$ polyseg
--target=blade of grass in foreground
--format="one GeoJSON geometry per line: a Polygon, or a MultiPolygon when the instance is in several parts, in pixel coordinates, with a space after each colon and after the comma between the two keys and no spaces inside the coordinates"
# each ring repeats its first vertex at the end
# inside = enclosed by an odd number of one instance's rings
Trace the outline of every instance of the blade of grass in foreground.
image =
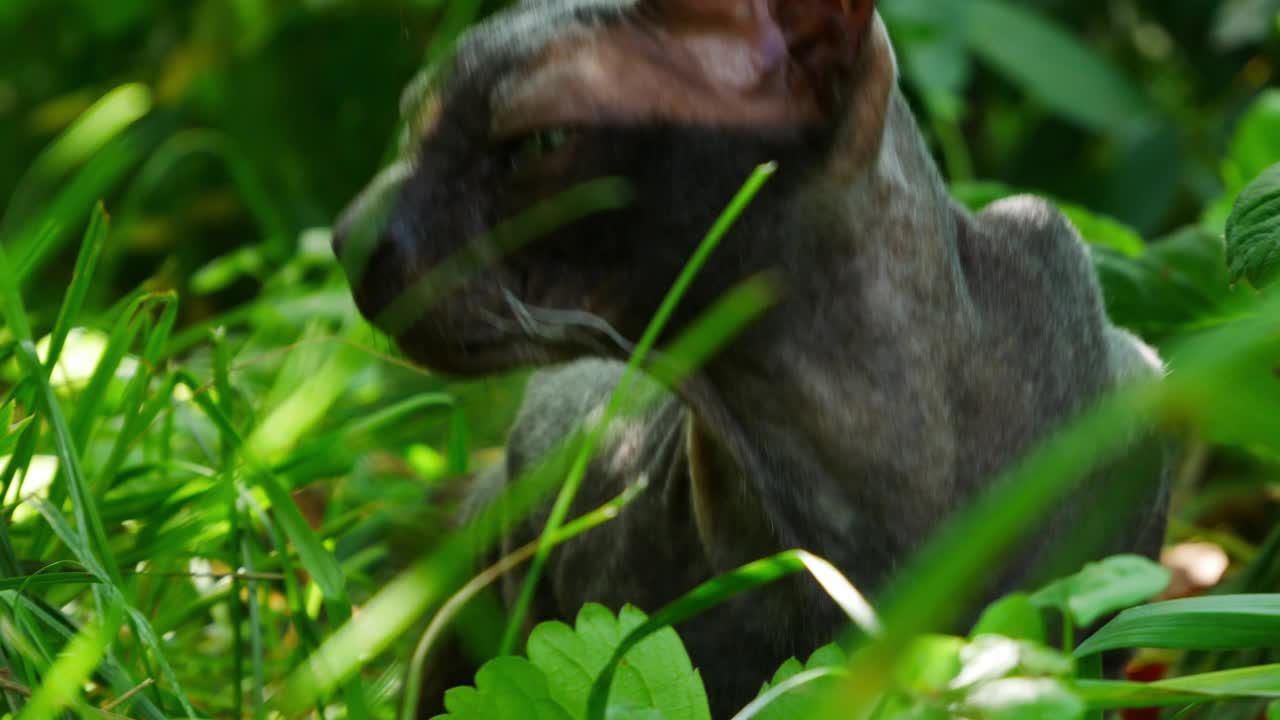
{"type": "MultiPolygon", "coordinates": [[[[0,228],[0,234],[8,234],[31,219],[50,193],[63,181],[71,170],[90,161],[111,141],[151,111],[154,101],[146,85],[131,83],[114,88],[86,110],[39,155],[16,185],[17,189],[9,200],[0,228]]],[[[27,248],[19,247],[13,260],[21,262],[27,248]]]]}
{"type": "Polygon", "coordinates": [[[18,720],[51,720],[66,708],[76,705],[79,700],[80,690],[106,654],[119,625],[120,612],[118,608],[110,608],[97,622],[85,626],[63,649],[45,674],[44,682],[32,693],[31,697],[18,716],[18,720]]]}
{"type": "Polygon", "coordinates": [[[140,137],[130,134],[115,139],[96,155],[68,182],[61,186],[56,196],[42,212],[20,227],[6,231],[3,242],[10,243],[13,249],[13,267],[19,282],[25,283],[63,247],[80,223],[68,223],[67,218],[86,218],[94,206],[135,163],[143,155],[144,143],[140,137]]]}
{"type": "Polygon", "coordinates": [[[632,354],[624,374],[611,394],[600,420],[588,434],[556,499],[542,533],[539,550],[535,555],[509,619],[501,644],[501,654],[507,655],[513,652],[518,634],[522,629],[552,546],[551,541],[564,523],[604,432],[625,404],[634,376],[647,361],[650,353],[695,279],[711,255],[748,206],[776,171],[776,164],[770,163],[756,168],[708,232],[667,293],[632,354]]]}

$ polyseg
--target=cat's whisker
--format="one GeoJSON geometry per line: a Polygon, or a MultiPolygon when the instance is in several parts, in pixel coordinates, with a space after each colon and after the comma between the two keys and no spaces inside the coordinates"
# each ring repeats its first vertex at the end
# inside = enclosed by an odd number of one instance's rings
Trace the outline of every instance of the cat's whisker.
{"type": "Polygon", "coordinates": [[[521,329],[531,338],[552,341],[562,341],[568,339],[570,330],[588,331],[579,340],[599,350],[619,350],[629,354],[635,346],[605,320],[597,315],[585,311],[544,308],[525,303],[509,290],[503,289],[503,295],[521,329]]]}

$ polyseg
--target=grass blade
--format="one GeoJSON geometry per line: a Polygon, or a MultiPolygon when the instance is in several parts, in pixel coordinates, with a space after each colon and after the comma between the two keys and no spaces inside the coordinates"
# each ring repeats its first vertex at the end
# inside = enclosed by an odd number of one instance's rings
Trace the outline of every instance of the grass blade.
{"type": "Polygon", "coordinates": [[[1126,610],[1081,644],[1074,653],[1078,658],[1113,649],[1146,647],[1177,649],[1220,649],[1280,647],[1280,594],[1256,594],[1191,598],[1158,603],[1126,610]]]}
{"type": "Polygon", "coordinates": [[[52,720],[62,709],[77,704],[82,686],[103,659],[119,624],[119,611],[112,611],[102,617],[98,623],[87,625],[63,649],[49,668],[42,685],[33,692],[29,701],[18,716],[19,720],[52,720]]]}
{"type": "Polygon", "coordinates": [[[1258,699],[1280,699],[1280,665],[1264,665],[1252,667],[1187,676],[1147,684],[1099,680],[1081,680],[1073,683],[1073,690],[1094,709],[1099,710],[1162,707],[1249,698],[1258,699]]]}
{"type": "Polygon", "coordinates": [[[746,208],[776,171],[776,164],[767,164],[757,168],[734,197],[706,235],[667,293],[632,354],[625,372],[611,395],[600,420],[587,435],[584,443],[555,501],[543,531],[540,548],[533,560],[509,619],[501,644],[502,654],[511,654],[515,646],[517,635],[523,627],[539,581],[551,549],[551,541],[565,520],[602,435],[627,400],[632,378],[648,360],[649,353],[665,330],[676,309],[706,262],[746,208]]]}
{"type": "Polygon", "coordinates": [[[67,337],[80,315],[99,258],[107,237],[109,221],[104,207],[99,202],[92,215],[73,272],[71,281],[54,326],[45,362],[48,372],[52,373],[57,363],[67,337]]]}

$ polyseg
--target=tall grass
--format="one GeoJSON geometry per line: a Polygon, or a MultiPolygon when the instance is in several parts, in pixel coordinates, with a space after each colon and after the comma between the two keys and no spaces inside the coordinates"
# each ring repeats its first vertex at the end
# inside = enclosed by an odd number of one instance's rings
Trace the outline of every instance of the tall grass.
{"type": "MultiPolygon", "coordinates": [[[[495,512],[467,536],[451,533],[448,519],[459,479],[496,461],[522,383],[519,375],[484,383],[450,383],[410,367],[356,317],[322,229],[297,234],[259,165],[226,133],[199,130],[155,136],[156,97],[145,85],[127,83],[105,93],[40,154],[6,204],[0,238],[0,652],[0,703],[15,717],[268,717],[273,714],[384,718],[407,712],[400,704],[420,626],[468,581],[476,550],[503,531],[495,512]],[[183,163],[213,157],[250,210],[257,242],[204,265],[190,294],[146,283],[117,293],[119,248],[183,163]],[[252,298],[193,322],[182,309],[246,277],[261,280],[252,298]],[[45,281],[60,262],[74,265],[64,290],[45,281]],[[119,195],[115,221],[99,200],[119,195]]],[[[1274,487],[1280,475],[1280,298],[1243,280],[1228,284],[1223,214],[1210,211],[1191,233],[1143,247],[1138,234],[1076,208],[1094,250],[1112,313],[1158,340],[1172,362],[1169,378],[1109,396],[1030,455],[933,540],[868,619],[818,559],[791,552],[712,581],[628,632],[595,676],[594,716],[607,711],[611,671],[643,637],[753,587],[805,569],[823,578],[866,629],[837,667],[814,667],[778,680],[771,703],[813,684],[828,692],[830,707],[811,711],[833,717],[1029,717],[1048,705],[1027,704],[1002,715],[978,703],[978,687],[951,685],[977,641],[932,635],[946,628],[984,570],[1021,538],[1086,469],[1136,434],[1156,428],[1180,432],[1207,456],[1228,458],[1247,487],[1274,487]]],[[[1260,702],[1280,696],[1276,593],[1280,588],[1280,530],[1259,544],[1232,536],[1237,569],[1214,597],[1133,609],[1081,646],[1056,648],[1080,661],[1062,672],[993,678],[1046,703],[1066,693],[1084,713],[1129,705],[1171,706],[1185,717],[1256,717],[1260,702]],[[1096,651],[1137,646],[1182,650],[1182,676],[1156,684],[1129,684],[1090,678],[1096,651]],[[1252,700],[1234,707],[1211,704],[1230,697],[1252,700]]],[[[562,489],[541,543],[522,552],[537,566],[564,539],[609,519],[616,506],[575,522],[566,512],[593,442],[589,428],[511,492],[503,512],[525,511],[562,489]]],[[[691,371],[772,299],[767,281],[740,287],[646,369],[669,380],[691,371]]],[[[1278,159],[1253,138],[1233,145],[1227,166],[1256,169],[1206,206],[1230,206],[1247,182],[1278,159]]],[[[954,167],[972,166],[948,105],[932,95],[929,110],[954,167]]],[[[479,3],[451,3],[434,54],[482,11],[479,3]]],[[[1242,124],[1250,139],[1278,113],[1274,94],[1257,103],[1242,124]]],[[[1023,626],[998,618],[1005,609],[1031,607],[1024,596],[992,609],[989,628],[1019,638],[1023,626]]],[[[1183,538],[1215,537],[1184,511],[1183,538]]],[[[732,236],[730,211],[703,247],[732,236]]],[[[1126,95],[1091,62],[1107,98],[1126,95]]],[[[987,1],[984,11],[1025,24],[1027,18],[987,1]]],[[[510,631],[487,650],[519,646],[510,631]]],[[[1183,479],[1196,482],[1205,468],[1189,463],[1183,479]]],[[[1085,119],[1105,123],[1115,112],[1102,108],[1085,119]]],[[[1055,644],[1026,630],[1037,647],[1055,644]]],[[[749,711],[768,718],[770,702],[749,711]]],[[[523,626],[518,607],[508,627],[523,626]]]]}

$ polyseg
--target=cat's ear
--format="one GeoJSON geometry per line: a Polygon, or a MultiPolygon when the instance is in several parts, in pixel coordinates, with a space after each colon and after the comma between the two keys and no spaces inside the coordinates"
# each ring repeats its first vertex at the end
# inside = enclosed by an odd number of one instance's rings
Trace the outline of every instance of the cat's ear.
{"type": "Polygon", "coordinates": [[[819,101],[826,104],[838,94],[850,71],[856,64],[874,18],[875,0],[641,0],[638,7],[667,31],[679,37],[707,41],[712,38],[723,59],[750,57],[754,78],[738,77],[731,80],[761,88],[814,93],[819,101]]]}
{"type": "Polygon", "coordinates": [[[892,54],[868,58],[871,46],[888,48],[887,38],[879,45],[872,40],[884,29],[876,18],[874,0],[637,0],[618,22],[569,28],[519,68],[495,93],[493,133],[502,137],[544,127],[587,125],[608,121],[640,124],[653,121],[747,127],[794,126],[826,121],[842,122],[862,94],[860,88],[868,66],[888,66],[887,74],[894,77],[892,54]]]}

